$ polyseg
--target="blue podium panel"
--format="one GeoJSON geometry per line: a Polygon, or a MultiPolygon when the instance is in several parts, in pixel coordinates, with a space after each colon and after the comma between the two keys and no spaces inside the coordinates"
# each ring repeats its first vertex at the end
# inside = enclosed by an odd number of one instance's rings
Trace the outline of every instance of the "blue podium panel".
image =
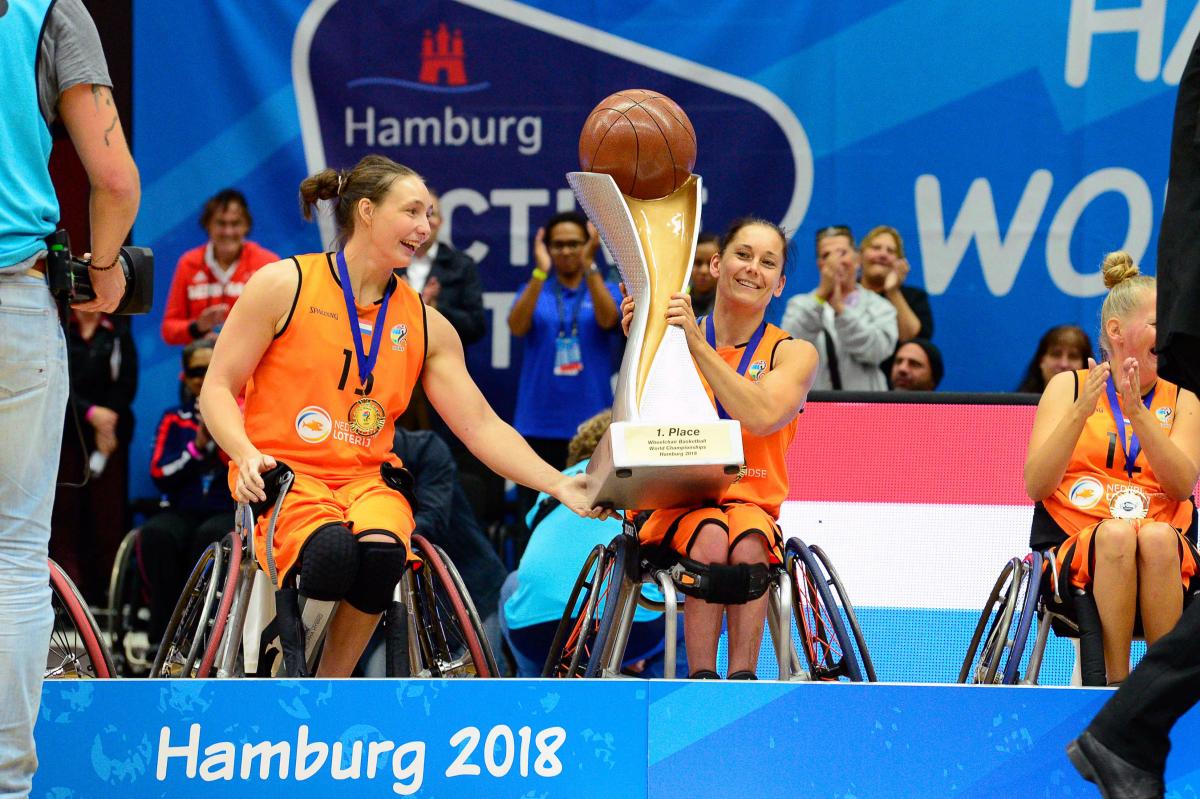
{"type": "Polygon", "coordinates": [[[41,763],[32,795],[57,799],[76,797],[258,797],[417,796],[440,799],[456,797],[604,797],[645,796],[647,684],[639,682],[441,681],[308,680],[304,681],[239,680],[235,681],[83,681],[46,683],[36,735],[41,763]]]}
{"type": "MultiPolygon", "coordinates": [[[[1065,744],[1078,734],[1112,693],[1108,690],[1014,687],[819,684],[743,684],[701,682],[651,685],[647,794],[652,799],[752,796],[756,799],[859,799],[1040,797],[1097,799],[1097,790],[1079,778],[1065,757],[1065,744]]],[[[1177,742],[1195,741],[1200,732],[1200,712],[1183,718],[1172,735],[1176,745],[1166,772],[1172,796],[1195,796],[1200,789],[1200,750],[1177,742]]]]}

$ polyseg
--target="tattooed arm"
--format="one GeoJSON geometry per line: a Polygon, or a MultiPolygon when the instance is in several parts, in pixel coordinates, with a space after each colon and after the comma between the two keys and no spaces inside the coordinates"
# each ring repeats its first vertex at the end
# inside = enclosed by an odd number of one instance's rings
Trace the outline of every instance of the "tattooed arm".
{"type": "Polygon", "coordinates": [[[91,188],[89,206],[91,229],[91,248],[93,263],[102,269],[92,269],[91,277],[98,298],[94,302],[79,306],[83,310],[109,311],[116,307],[124,288],[124,279],[121,269],[103,269],[114,262],[135,218],[140,200],[140,183],[137,169],[130,154],[110,89],[97,84],[78,84],[64,91],[59,98],[59,113],[88,175],[91,188]]]}

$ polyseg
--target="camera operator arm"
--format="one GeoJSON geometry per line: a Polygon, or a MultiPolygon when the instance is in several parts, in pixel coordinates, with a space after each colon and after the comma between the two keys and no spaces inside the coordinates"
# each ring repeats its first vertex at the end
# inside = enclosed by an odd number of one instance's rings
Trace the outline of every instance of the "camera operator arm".
{"type": "Polygon", "coordinates": [[[140,200],[140,183],[137,169],[130,154],[110,89],[94,84],[79,84],[64,91],[59,98],[59,112],[88,176],[91,189],[89,203],[93,261],[98,268],[90,270],[96,300],[79,306],[82,310],[113,311],[123,295],[125,279],[121,269],[103,269],[114,262],[135,218],[140,200]]]}

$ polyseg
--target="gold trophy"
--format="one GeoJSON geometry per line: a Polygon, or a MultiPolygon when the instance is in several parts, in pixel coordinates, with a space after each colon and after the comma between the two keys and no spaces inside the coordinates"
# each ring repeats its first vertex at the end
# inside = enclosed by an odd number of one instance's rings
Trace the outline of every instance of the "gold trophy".
{"type": "Polygon", "coordinates": [[[671,294],[688,290],[699,227],[702,183],[691,171],[695,156],[695,135],[681,108],[664,96],[642,90],[630,90],[607,97],[589,116],[580,143],[582,171],[569,173],[566,179],[615,260],[635,310],[616,387],[612,424],[596,448],[586,471],[593,504],[620,509],[651,509],[692,506],[719,499],[744,464],[739,422],[719,419],[689,352],[682,329],[666,324],[665,314],[671,294]]]}

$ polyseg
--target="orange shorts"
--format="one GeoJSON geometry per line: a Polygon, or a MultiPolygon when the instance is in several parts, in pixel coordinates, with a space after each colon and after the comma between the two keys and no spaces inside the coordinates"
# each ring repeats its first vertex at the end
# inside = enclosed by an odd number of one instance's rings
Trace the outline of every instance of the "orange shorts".
{"type": "MultiPolygon", "coordinates": [[[[1097,528],[1105,522],[1101,521],[1087,527],[1071,536],[1058,547],[1055,553],[1055,558],[1060,572],[1069,575],[1071,585],[1080,589],[1087,588],[1092,581],[1095,559],[1093,544],[1097,528]]],[[[1186,590],[1189,586],[1191,577],[1196,574],[1197,568],[1196,552],[1190,542],[1181,531],[1177,530],[1182,588],[1186,590]]],[[[1143,523],[1154,521],[1153,519],[1129,520],[1137,531],[1143,523]]]]}
{"type": "Polygon", "coordinates": [[[639,531],[639,541],[643,546],[668,548],[681,555],[688,555],[700,526],[708,522],[714,523],[727,532],[730,551],[746,536],[759,535],[768,553],[768,562],[782,563],[782,534],[775,519],[763,509],[754,504],[735,502],[716,507],[704,507],[692,509],[664,509],[653,511],[639,531]]]}
{"type": "MultiPolygon", "coordinates": [[[[275,529],[273,543],[275,561],[281,586],[297,561],[304,544],[323,525],[333,523],[344,524],[357,536],[373,531],[384,531],[393,535],[407,549],[410,562],[417,560],[412,554],[410,540],[415,524],[410,504],[402,494],[386,485],[378,474],[354,480],[334,489],[317,479],[297,472],[293,483],[284,500],[275,529]]],[[[255,531],[255,549],[260,566],[267,571],[266,548],[266,534],[273,506],[258,519],[255,531]]]]}

